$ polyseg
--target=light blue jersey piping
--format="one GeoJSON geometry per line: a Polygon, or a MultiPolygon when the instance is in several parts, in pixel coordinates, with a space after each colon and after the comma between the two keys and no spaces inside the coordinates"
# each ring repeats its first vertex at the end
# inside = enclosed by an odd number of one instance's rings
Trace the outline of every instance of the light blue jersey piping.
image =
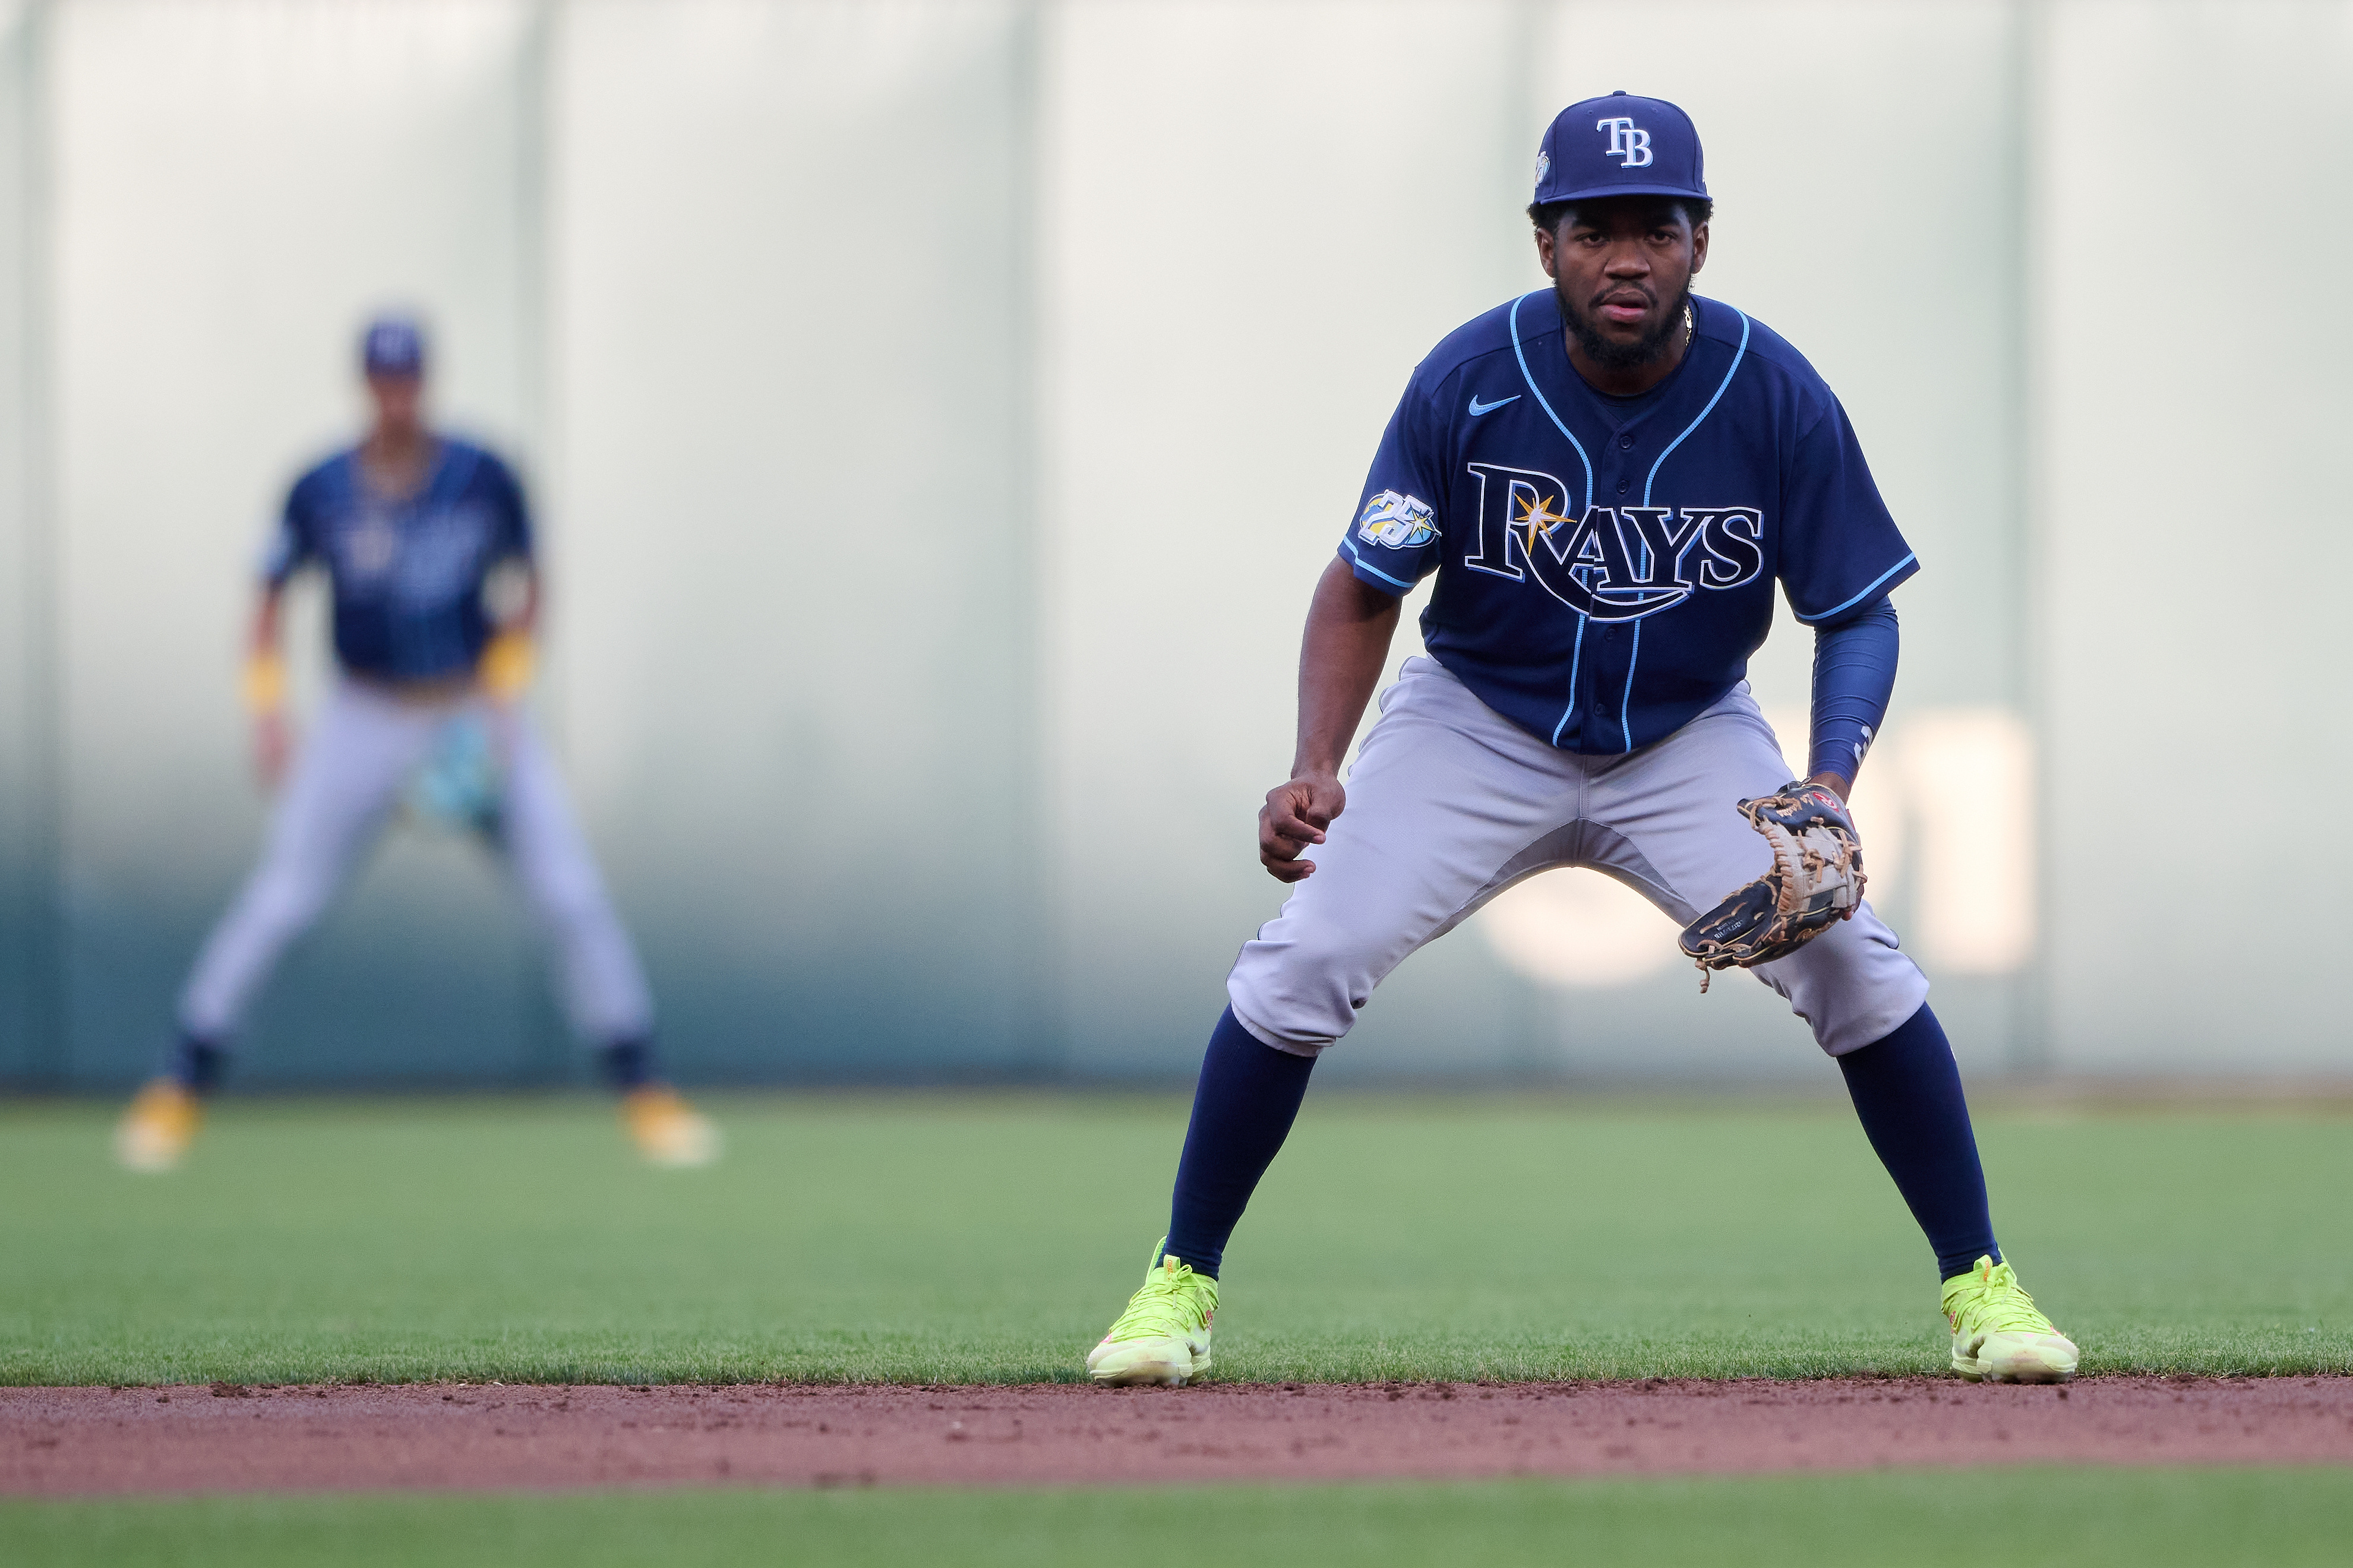
{"type": "Polygon", "coordinates": [[[1630,716],[1631,689],[1638,662],[1642,622],[1638,618],[1634,624],[1630,657],[1629,673],[1621,695],[1620,724],[1625,751],[1630,752],[1633,748],[1631,743],[1630,716]]]}
{"type": "Polygon", "coordinates": [[[1841,605],[1812,617],[1799,617],[1808,624],[1813,624],[1827,620],[1871,597],[1892,577],[1916,560],[1916,552],[1909,552],[1865,588],[1841,605]]]}
{"type": "Polygon", "coordinates": [[[1396,578],[1366,562],[1352,542],[1345,539],[1343,543],[1355,565],[1405,592],[1410,592],[1417,584],[1396,578]]]}
{"type": "Polygon", "coordinates": [[[1538,289],[1514,300],[1509,316],[1509,323],[1514,354],[1525,383],[1536,401],[1577,452],[1583,467],[1586,488],[1585,497],[1589,510],[1592,504],[1593,476],[1590,462],[1584,448],[1545,397],[1529,371],[1517,326],[1517,311],[1526,299],[1550,290],[1538,289]]]}
{"type": "Polygon", "coordinates": [[[1692,423],[1663,450],[1656,460],[1646,480],[1642,505],[1649,506],[1657,473],[1666,459],[1704,420],[1720,401],[1743,359],[1750,333],[1750,320],[1736,308],[1726,306],[1742,319],[1742,333],[1734,359],[1716,392],[1692,423]]]}
{"type": "MultiPolygon", "coordinates": [[[[1641,504],[1648,508],[1657,475],[1666,459],[1716,407],[1742,362],[1750,335],[1750,320],[1735,307],[1730,306],[1742,321],[1742,334],[1733,360],[1716,391],[1697,416],[1662,450],[1647,477],[1641,504]]],[[[1621,695],[1620,724],[1625,751],[1633,750],[1630,732],[1630,697],[1638,665],[1641,622],[1636,620],[1628,673],[1621,695]]]]}
{"type": "Polygon", "coordinates": [[[1552,736],[1552,743],[1557,747],[1560,736],[1574,710],[1578,668],[1581,658],[1581,646],[1588,618],[1579,611],[1577,635],[1573,647],[1572,668],[1570,682],[1571,701],[1569,707],[1566,710],[1552,736]]]}
{"type": "MultiPolygon", "coordinates": [[[[1515,358],[1530,393],[1577,454],[1584,471],[1588,511],[1592,507],[1593,478],[1589,458],[1583,447],[1546,398],[1529,371],[1517,326],[1517,311],[1525,300],[1550,291],[1538,289],[1514,300],[1509,315],[1509,327],[1515,358]]],[[[1578,626],[1573,652],[1569,702],[1553,733],[1553,743],[1558,745],[1559,737],[1575,710],[1577,676],[1583,635],[1588,617],[1578,611],[1578,626]]]]}

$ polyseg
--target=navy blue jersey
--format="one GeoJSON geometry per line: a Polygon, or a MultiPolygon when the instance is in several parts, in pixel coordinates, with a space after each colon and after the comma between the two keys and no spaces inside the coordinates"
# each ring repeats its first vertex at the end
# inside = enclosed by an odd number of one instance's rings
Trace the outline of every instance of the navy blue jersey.
{"type": "Polygon", "coordinates": [[[1362,582],[1400,595],[1431,571],[1439,575],[1421,625],[1428,651],[1499,713],[1558,747],[1586,754],[1625,752],[1662,740],[1737,684],[1769,629],[1777,580],[1799,620],[1824,624],[1868,605],[1918,569],[1876,489],[1842,409],[1811,365],[1778,334],[1724,303],[1694,298],[1695,335],[1679,367],[1650,393],[1624,399],[1593,391],[1569,364],[1556,299],[1547,288],[1490,311],[1449,336],[1418,368],[1383,439],[1341,552],[1362,582]]]}
{"type": "Polygon", "coordinates": [[[310,562],[322,563],[332,580],[333,641],[339,662],[353,673],[397,682],[432,679],[471,669],[491,633],[481,599],[484,577],[501,561],[531,555],[532,534],[522,493],[511,470],[493,454],[465,443],[442,437],[427,480],[417,494],[396,501],[378,493],[363,476],[355,450],[341,452],[302,475],[292,488],[265,569],[274,585],[310,562]]]}

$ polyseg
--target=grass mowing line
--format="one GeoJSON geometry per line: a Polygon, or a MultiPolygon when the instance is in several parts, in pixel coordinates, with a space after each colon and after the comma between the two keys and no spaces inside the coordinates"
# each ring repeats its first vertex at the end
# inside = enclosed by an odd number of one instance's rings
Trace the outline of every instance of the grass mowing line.
{"type": "Polygon", "coordinates": [[[2204,1470],[2000,1469],[1937,1473],[1366,1486],[1185,1488],[1083,1491],[688,1491],[562,1496],[382,1496],[0,1503],[0,1554],[21,1568],[71,1568],[131,1562],[245,1568],[330,1562],[353,1568],[419,1563],[560,1568],[629,1563],[819,1563],[844,1568],[911,1563],[1018,1568],[1281,1563],[1292,1568],[1599,1562],[1772,1568],[1883,1568],[1887,1563],[1985,1557],[2010,1567],[2157,1568],[2174,1563],[2259,1563],[2276,1568],[2343,1562],[2345,1519],[2353,1516],[2353,1470],[2204,1470]]]}
{"type": "MultiPolygon", "coordinates": [[[[659,1173],[633,1163],[600,1103],[225,1102],[187,1169],[164,1178],[131,1177],[106,1163],[107,1106],[18,1106],[0,1112],[0,1383],[390,1381],[1067,1381],[1134,1284],[1159,1229],[1186,1108],[1177,1096],[901,1100],[807,1097],[721,1102],[732,1152],[715,1170],[659,1173]]],[[[1945,1337],[1926,1249],[1843,1107],[1516,1103],[1455,1095],[1429,1100],[1348,1096],[1312,1104],[1229,1254],[1218,1351],[1221,1374],[1250,1381],[1822,1375],[1940,1370],[1945,1337]]],[[[1989,1114],[1980,1125],[2002,1237],[2036,1296],[2084,1346],[2086,1372],[2232,1373],[2353,1372],[2353,1236],[2334,1176],[2353,1163],[2353,1119],[2165,1112],[2062,1122],[1989,1114]]]]}

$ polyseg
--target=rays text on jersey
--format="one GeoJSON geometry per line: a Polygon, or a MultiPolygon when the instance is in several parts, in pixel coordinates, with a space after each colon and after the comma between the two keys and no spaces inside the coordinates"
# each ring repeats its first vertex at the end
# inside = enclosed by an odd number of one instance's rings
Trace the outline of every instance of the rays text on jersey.
{"type": "Polygon", "coordinates": [[[1578,517],[1569,504],[1569,489],[1550,473],[1487,463],[1472,463],[1467,467],[1480,482],[1478,528],[1462,563],[1467,568],[1524,583],[1531,579],[1561,603],[1599,622],[1635,620],[1680,605],[1700,589],[1728,590],[1754,582],[1764,570],[1762,509],[1753,507],[1588,506],[1578,517]]]}

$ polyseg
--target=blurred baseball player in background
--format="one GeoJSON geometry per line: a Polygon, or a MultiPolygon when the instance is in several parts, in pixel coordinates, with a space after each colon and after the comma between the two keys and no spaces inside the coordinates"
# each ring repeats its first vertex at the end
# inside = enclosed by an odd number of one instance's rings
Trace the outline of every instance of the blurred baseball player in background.
{"type": "Polygon", "coordinates": [[[288,945],[317,920],[397,806],[474,831],[504,860],[554,945],[568,1017],[622,1099],[623,1121],[646,1159],[665,1165],[705,1164],[719,1152],[717,1131],[656,1076],[650,997],[636,952],[612,906],[549,754],[521,700],[531,678],[539,589],[525,500],[512,471],[492,453],[434,431],[424,421],[426,343],[413,321],[386,317],[366,328],[361,359],[375,420],[363,442],[309,470],[292,487],[263,573],[244,678],[262,783],[279,793],[262,859],[203,948],[178,1002],[177,1033],[162,1072],[141,1090],[116,1129],[117,1157],[134,1171],[164,1171],[178,1163],[198,1128],[202,1099],[218,1085],[241,1019],[288,945]],[[336,676],[314,730],[292,759],[280,633],[281,599],[291,575],[317,563],[331,583],[336,676]]]}
{"type": "Polygon", "coordinates": [[[1954,1370],[1974,1380],[2053,1382],[2073,1375],[2078,1351],[2031,1303],[1997,1245],[1960,1078],[1922,974],[1862,898],[1862,857],[1843,803],[1894,689],[1898,625],[1887,595],[1918,567],[1878,493],[1842,408],[1805,358],[1759,321],[1688,289],[1707,258],[1711,208],[1695,128],[1675,105],[1621,93],[1571,106],[1544,137],[1528,216],[1549,286],[1492,310],[1451,334],[1418,367],[1380,444],[1356,519],[1314,593],[1303,637],[1293,776],[1269,794],[1259,827],[1262,864],[1297,891],[1239,955],[1201,1071],[1165,1237],[1132,1303],[1086,1360],[1096,1382],[1181,1384],[1208,1369],[1222,1253],[1250,1194],[1291,1129],[1318,1054],[1338,1042],[1390,970],[1519,879],[1560,866],[1615,876],[1685,924],[1682,946],[1706,969],[1754,965],[1839,1063],[1867,1136],[1926,1235],[1937,1261],[1954,1370]],[[1808,779],[1794,781],[1743,677],[1771,626],[1775,584],[1817,637],[1808,779]],[[1404,594],[1436,573],[1422,626],[1429,657],[1406,662],[1343,787],[1338,770],[1385,662],[1404,594]]]}

